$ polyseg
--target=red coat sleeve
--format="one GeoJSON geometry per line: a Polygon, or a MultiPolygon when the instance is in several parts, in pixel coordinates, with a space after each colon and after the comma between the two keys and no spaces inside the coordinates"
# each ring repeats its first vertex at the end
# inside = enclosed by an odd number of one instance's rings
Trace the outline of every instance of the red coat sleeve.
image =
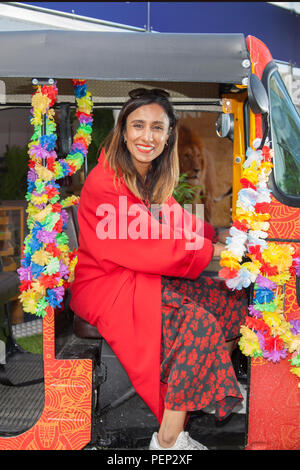
{"type": "MultiPolygon", "coordinates": [[[[180,206],[188,223],[189,226],[192,227],[192,231],[195,233],[199,232],[199,235],[204,237],[212,241],[215,234],[215,230],[212,225],[203,220],[200,219],[193,214],[192,214],[180,206]]],[[[171,197],[169,201],[169,204],[174,205],[172,204],[179,205],[176,200],[172,197],[171,197]]],[[[180,225],[180,220],[179,223],[180,225]]]]}
{"type": "Polygon", "coordinates": [[[211,240],[194,234],[194,240],[198,241],[196,249],[189,249],[190,238],[181,227],[174,226],[168,227],[159,221],[148,211],[147,207],[143,204],[129,192],[125,197],[115,191],[112,185],[102,183],[97,186],[86,184],[82,191],[79,209],[80,241],[80,249],[89,252],[96,262],[111,269],[109,262],[132,270],[146,273],[189,278],[193,279],[199,276],[208,264],[212,256],[213,248],[211,240]]]}

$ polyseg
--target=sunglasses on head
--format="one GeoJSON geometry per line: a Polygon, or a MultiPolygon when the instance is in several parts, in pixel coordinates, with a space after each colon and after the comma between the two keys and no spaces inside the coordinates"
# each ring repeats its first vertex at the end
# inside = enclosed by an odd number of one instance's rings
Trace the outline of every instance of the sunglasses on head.
{"type": "Polygon", "coordinates": [[[169,93],[164,90],[158,88],[150,89],[141,88],[137,88],[137,89],[132,90],[128,93],[130,97],[134,99],[139,98],[146,96],[159,96],[164,98],[168,98],[170,96],[169,93]]]}

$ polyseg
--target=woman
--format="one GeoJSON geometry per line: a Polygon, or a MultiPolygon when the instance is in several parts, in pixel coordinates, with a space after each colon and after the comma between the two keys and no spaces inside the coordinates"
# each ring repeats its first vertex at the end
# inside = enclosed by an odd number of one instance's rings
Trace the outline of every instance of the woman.
{"type": "Polygon", "coordinates": [[[181,208],[171,196],[178,179],[177,121],[167,93],[162,90],[133,90],[120,112],[116,126],[102,150],[98,164],[89,174],[82,190],[78,214],[80,228],[78,258],[72,290],[72,307],[76,314],[93,324],[110,345],[126,370],[134,387],[156,416],[160,424],[159,432],[153,435],[149,449],[206,449],[203,445],[193,440],[184,430],[188,412],[216,404],[216,419],[223,419],[242,398],[237,383],[225,341],[230,343],[239,335],[239,328],[247,309],[246,295],[229,292],[221,281],[199,276],[214,255],[218,256],[222,249],[221,243],[212,243],[215,233],[212,227],[181,208]]]}

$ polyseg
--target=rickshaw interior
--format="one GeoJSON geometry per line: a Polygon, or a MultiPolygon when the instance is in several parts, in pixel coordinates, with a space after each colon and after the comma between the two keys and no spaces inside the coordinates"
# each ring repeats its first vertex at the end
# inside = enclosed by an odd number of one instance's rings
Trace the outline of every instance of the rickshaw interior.
{"type": "MultiPolygon", "coordinates": [[[[128,91],[136,87],[163,88],[169,92],[179,120],[179,155],[181,172],[186,175],[185,181],[197,189],[194,202],[204,202],[204,217],[221,230],[230,227],[232,219],[232,208],[238,189],[237,182],[242,155],[249,140],[249,114],[247,102],[247,87],[240,82],[219,81],[217,73],[211,81],[157,80],[103,80],[89,79],[87,83],[93,99],[94,115],[104,116],[112,125],[122,104],[128,97],[128,91]]],[[[155,418],[133,389],[125,371],[111,349],[94,328],[78,319],[69,308],[69,299],[67,294],[64,306],[55,312],[55,359],[91,358],[93,362],[92,438],[89,445],[110,448],[146,448],[151,434],[158,426],[155,418]]],[[[21,347],[16,332],[21,323],[28,326],[38,322],[29,314],[24,314],[21,319],[16,319],[11,309],[12,299],[17,300],[18,284],[15,270],[3,270],[0,275],[7,275],[1,282],[1,339],[5,344],[5,350],[0,363],[0,436],[9,437],[23,433],[37,422],[44,408],[43,352],[33,353],[21,347]]],[[[211,448],[220,449],[244,449],[246,434],[246,402],[226,422],[217,425],[211,411],[193,413],[188,424],[191,434],[196,433],[199,439],[211,448]]],[[[6,99],[0,106],[1,123],[8,119],[12,121],[12,133],[17,132],[16,125],[24,125],[30,135],[29,113],[32,93],[32,77],[25,75],[0,78],[5,83],[6,99]]],[[[57,123],[60,157],[66,155],[70,137],[74,132],[76,125],[70,118],[75,107],[72,83],[69,78],[57,78],[58,100],[54,107],[57,123]]],[[[86,176],[93,164],[87,161],[84,168],[70,179],[62,181],[61,190],[65,196],[73,194],[79,195],[86,176]]],[[[67,232],[71,249],[77,247],[78,235],[76,207],[68,209],[69,219],[67,232]]],[[[247,383],[247,363],[239,354],[234,358],[236,371],[240,378],[241,388],[246,401],[247,383]]],[[[212,276],[217,275],[219,267],[218,259],[213,259],[207,269],[212,276]]],[[[0,206],[14,206],[14,201],[2,200],[0,206]]],[[[24,222],[24,237],[27,230],[24,222]]]]}

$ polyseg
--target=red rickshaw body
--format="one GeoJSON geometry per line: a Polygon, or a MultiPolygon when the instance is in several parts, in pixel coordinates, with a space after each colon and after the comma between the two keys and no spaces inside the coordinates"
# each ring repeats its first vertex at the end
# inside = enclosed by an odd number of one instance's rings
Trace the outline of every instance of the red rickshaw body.
{"type": "MultiPolygon", "coordinates": [[[[262,358],[251,358],[251,375],[249,397],[248,424],[248,441],[246,449],[251,450],[299,450],[300,444],[300,428],[299,423],[300,413],[300,391],[297,386],[298,380],[296,376],[290,373],[290,364],[287,358],[275,364],[262,358]]],[[[300,246],[300,207],[291,207],[282,203],[273,196],[269,211],[271,217],[269,221],[270,225],[268,237],[279,241],[290,240],[296,240],[292,245],[296,248],[300,246]]],[[[267,47],[259,40],[251,36],[247,36],[247,44],[254,69],[253,72],[261,79],[265,68],[273,59],[267,47]]],[[[295,278],[292,278],[285,287],[285,314],[288,319],[300,320],[300,307],[297,299],[295,278]]],[[[255,121],[255,137],[262,137],[262,132],[261,116],[257,115],[255,121]]]]}

